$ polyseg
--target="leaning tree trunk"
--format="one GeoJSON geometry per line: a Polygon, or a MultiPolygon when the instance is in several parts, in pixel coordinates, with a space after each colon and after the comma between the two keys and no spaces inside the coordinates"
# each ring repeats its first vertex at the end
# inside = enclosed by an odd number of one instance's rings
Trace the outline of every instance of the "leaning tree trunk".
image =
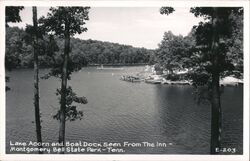
{"type": "MultiPolygon", "coordinates": [[[[59,143],[62,143],[64,147],[65,137],[65,131],[66,113],[66,99],[67,93],[66,95],[67,89],[67,78],[68,64],[69,54],[70,46],[70,42],[69,27],[67,23],[65,25],[65,30],[64,37],[65,35],[64,50],[64,55],[62,71],[61,80],[62,78],[61,85],[61,99],[60,104],[61,102],[60,111],[60,117],[59,134],[59,143]]],[[[63,151],[62,153],[64,153],[63,151]]]]}
{"type": "Polygon", "coordinates": [[[212,89],[211,107],[212,105],[211,114],[211,138],[210,153],[213,154],[217,154],[219,153],[218,148],[220,148],[221,135],[222,123],[221,102],[220,104],[220,88],[219,81],[220,79],[219,62],[218,48],[219,44],[219,34],[217,31],[218,14],[217,12],[218,8],[213,8],[214,12],[212,20],[213,34],[211,46],[211,53],[213,58],[212,63],[213,68],[212,75],[212,84],[211,91],[212,89]]]}
{"type": "MultiPolygon", "coordinates": [[[[32,7],[33,15],[34,34],[35,35],[34,38],[33,46],[34,50],[34,85],[34,100],[35,114],[36,132],[37,138],[37,142],[42,143],[41,128],[40,114],[39,103],[39,79],[38,74],[39,76],[38,61],[38,48],[37,50],[38,45],[37,28],[37,9],[36,7],[32,7]]],[[[39,147],[42,148],[41,144],[39,147]]],[[[39,151],[40,154],[43,152],[39,151]]]]}

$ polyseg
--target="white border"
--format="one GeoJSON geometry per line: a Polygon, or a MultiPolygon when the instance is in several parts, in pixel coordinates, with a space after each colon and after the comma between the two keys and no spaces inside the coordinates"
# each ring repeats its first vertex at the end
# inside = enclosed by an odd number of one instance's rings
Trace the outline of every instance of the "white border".
{"type": "Polygon", "coordinates": [[[127,160],[136,161],[157,161],[161,160],[176,161],[237,161],[249,161],[249,90],[249,42],[249,6],[250,2],[247,0],[237,0],[233,1],[223,0],[206,0],[202,1],[186,0],[187,1],[179,0],[171,0],[167,1],[157,0],[152,0],[144,1],[146,0],[114,1],[105,1],[101,0],[87,1],[89,0],[81,1],[56,1],[42,0],[38,1],[24,0],[8,0],[3,1],[0,0],[0,89],[1,87],[0,96],[0,160],[19,160],[17,161],[26,160],[57,160],[87,160],[85,161],[93,160],[97,161],[100,160],[104,161],[109,160],[116,161],[120,160],[123,161],[127,160]],[[244,6],[244,113],[243,150],[243,155],[168,155],[163,154],[159,155],[130,155],[126,154],[118,155],[113,154],[97,155],[82,154],[68,155],[64,155],[52,154],[54,155],[45,154],[41,155],[37,154],[5,154],[5,81],[4,57],[5,49],[5,22],[4,18],[5,12],[5,6],[9,5],[16,6],[81,6],[104,7],[153,7],[170,6],[175,7],[214,6],[222,7],[223,6],[239,7],[244,6]]]}

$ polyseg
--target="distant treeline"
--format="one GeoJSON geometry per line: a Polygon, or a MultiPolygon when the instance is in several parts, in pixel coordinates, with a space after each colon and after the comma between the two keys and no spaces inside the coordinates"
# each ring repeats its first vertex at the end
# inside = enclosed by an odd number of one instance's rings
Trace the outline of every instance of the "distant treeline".
{"type": "MultiPolygon", "coordinates": [[[[107,65],[124,65],[147,64],[154,64],[154,50],[150,50],[145,48],[138,48],[128,45],[124,45],[116,43],[98,41],[89,39],[90,40],[83,40],[76,38],[71,38],[71,49],[70,58],[71,62],[79,66],[94,65],[102,64],[107,65]]],[[[6,27],[6,52],[5,63],[7,69],[18,68],[33,68],[33,51],[32,42],[29,33],[17,27],[6,27]]],[[[58,61],[54,59],[62,59],[64,40],[58,37],[53,37],[53,42],[48,34],[43,38],[45,39],[39,41],[39,45],[40,49],[39,59],[40,67],[51,67],[55,61],[58,62],[58,61]],[[53,53],[53,57],[51,56],[53,53]]]]}

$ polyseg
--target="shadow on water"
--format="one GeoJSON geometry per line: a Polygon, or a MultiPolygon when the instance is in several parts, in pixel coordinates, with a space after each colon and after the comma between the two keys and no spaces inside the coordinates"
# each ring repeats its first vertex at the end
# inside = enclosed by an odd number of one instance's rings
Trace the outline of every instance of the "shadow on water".
{"type": "Polygon", "coordinates": [[[195,103],[194,98],[192,94],[193,88],[189,86],[180,86],[164,85],[160,85],[156,89],[157,92],[156,96],[157,98],[159,118],[159,125],[161,125],[161,130],[163,134],[167,136],[173,142],[169,153],[187,153],[185,154],[194,153],[201,154],[209,152],[209,117],[209,107],[205,106],[206,105],[199,106],[195,103]]]}
{"type": "MultiPolygon", "coordinates": [[[[140,72],[142,68],[130,67],[123,70],[110,71],[98,70],[95,68],[85,68],[81,71],[73,74],[70,82],[75,92],[80,96],[86,96],[89,104],[83,105],[77,107],[84,112],[84,119],[66,123],[66,140],[73,142],[81,141],[96,142],[118,142],[123,143],[124,141],[133,142],[149,142],[154,143],[159,142],[166,143],[167,147],[155,148],[125,148],[127,154],[209,154],[210,122],[210,105],[197,105],[194,100],[193,91],[192,87],[188,86],[159,85],[142,83],[131,83],[119,80],[120,76],[124,74],[140,72]]],[[[35,140],[35,127],[31,120],[34,120],[33,101],[32,103],[33,93],[32,87],[33,75],[32,70],[18,70],[10,73],[11,80],[9,84],[12,90],[6,93],[6,149],[9,154],[9,141],[24,141],[35,140]]],[[[224,113],[224,145],[235,146],[242,152],[242,137],[243,93],[241,87],[226,87],[222,96],[222,105],[224,113]]],[[[57,141],[58,133],[58,122],[51,117],[58,109],[58,99],[55,93],[56,89],[60,84],[58,80],[52,78],[47,80],[40,80],[40,95],[42,118],[42,126],[43,140],[49,142],[57,141]]],[[[45,71],[40,72],[45,74],[45,71]]]]}

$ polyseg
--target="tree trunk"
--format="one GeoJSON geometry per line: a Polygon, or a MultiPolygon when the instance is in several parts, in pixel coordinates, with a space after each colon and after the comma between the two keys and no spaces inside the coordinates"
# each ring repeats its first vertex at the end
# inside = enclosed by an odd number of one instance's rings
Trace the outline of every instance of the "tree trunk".
{"type": "MultiPolygon", "coordinates": [[[[42,143],[41,128],[40,114],[39,103],[39,78],[38,59],[38,48],[37,50],[38,45],[37,28],[37,9],[36,7],[32,7],[33,15],[34,34],[35,35],[34,38],[33,46],[34,50],[34,98],[35,116],[36,130],[37,138],[37,142],[42,143]]],[[[41,154],[43,153],[39,151],[40,155],[41,154]]],[[[42,148],[42,146],[39,146],[39,148],[42,148]]]]}
{"type": "MultiPolygon", "coordinates": [[[[60,116],[59,139],[59,143],[62,143],[64,147],[65,139],[65,127],[66,117],[65,113],[66,107],[66,99],[67,93],[66,95],[67,85],[67,77],[68,61],[69,57],[70,43],[69,27],[67,23],[65,25],[65,30],[64,37],[65,35],[64,50],[64,55],[62,71],[61,80],[62,78],[61,85],[61,97],[60,116]]],[[[63,151],[60,153],[64,153],[63,151]]]]}
{"type": "Polygon", "coordinates": [[[211,138],[210,153],[213,154],[218,154],[219,152],[221,137],[222,115],[221,111],[220,94],[220,86],[219,84],[220,76],[218,48],[219,44],[219,36],[216,27],[217,29],[218,16],[217,9],[219,8],[213,8],[214,12],[213,19],[212,17],[213,36],[211,45],[212,63],[213,68],[212,75],[212,84],[211,91],[212,89],[211,107],[212,105],[211,114],[211,138]]]}
{"type": "Polygon", "coordinates": [[[219,150],[215,148],[220,148],[221,135],[222,123],[222,117],[220,99],[219,81],[219,75],[218,73],[212,75],[212,104],[211,129],[211,154],[215,154],[219,153],[219,150]]]}

